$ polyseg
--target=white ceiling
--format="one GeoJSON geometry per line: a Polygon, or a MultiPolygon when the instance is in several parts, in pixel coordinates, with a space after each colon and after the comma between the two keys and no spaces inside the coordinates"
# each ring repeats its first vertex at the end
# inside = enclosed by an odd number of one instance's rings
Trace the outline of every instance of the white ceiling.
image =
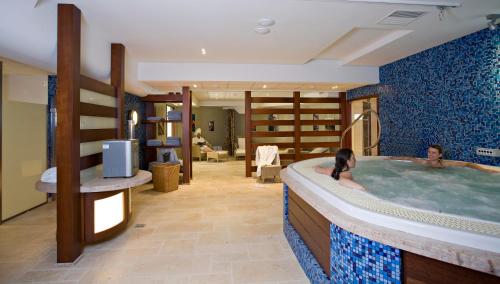
{"type": "MultiPolygon", "coordinates": [[[[123,43],[126,48],[126,90],[143,95],[153,88],[162,88],[180,83],[166,79],[162,82],[145,82],[138,79],[138,63],[164,62],[179,63],[216,63],[273,65],[278,64],[301,65],[318,59],[337,60],[346,65],[380,66],[487,27],[485,14],[500,13],[500,0],[457,0],[463,6],[445,10],[441,21],[438,16],[439,12],[435,6],[366,3],[341,0],[144,0],[139,1],[127,0],[69,0],[64,3],[74,3],[82,12],[82,73],[104,81],[109,80],[109,44],[113,42],[123,43]],[[407,26],[389,26],[376,23],[397,9],[428,12],[407,26]],[[268,35],[259,35],[254,32],[258,19],[268,17],[277,21],[268,35]],[[201,48],[208,50],[206,56],[200,53],[201,48]]],[[[0,4],[0,56],[5,57],[54,72],[56,68],[56,44],[57,0],[2,0],[0,4]]],[[[225,82],[229,87],[205,87],[206,90],[232,90],[231,85],[240,84],[244,87],[256,88],[264,82],[225,82]]],[[[331,85],[342,85],[341,81],[331,80],[317,85],[317,90],[326,90],[331,85]]],[[[359,81],[341,87],[346,89],[367,83],[359,81]]],[[[198,82],[189,80],[182,83],[207,85],[211,82],[198,82]]],[[[308,82],[300,82],[299,88],[307,88],[308,82]]],[[[280,83],[276,83],[276,89],[281,90],[280,83]]]]}

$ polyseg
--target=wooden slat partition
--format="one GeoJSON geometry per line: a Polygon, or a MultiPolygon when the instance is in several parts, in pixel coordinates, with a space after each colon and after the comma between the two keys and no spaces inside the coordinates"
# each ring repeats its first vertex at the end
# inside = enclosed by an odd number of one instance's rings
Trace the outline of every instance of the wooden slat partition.
{"type": "Polygon", "coordinates": [[[313,108],[310,108],[306,109],[300,109],[300,113],[303,114],[340,114],[340,109],[333,109],[319,108],[311,109],[313,108]]]}
{"type": "Polygon", "coordinates": [[[301,120],[301,125],[341,125],[341,120],[301,120]]]}
{"type": "Polygon", "coordinates": [[[341,99],[337,98],[332,98],[328,97],[326,98],[300,98],[300,102],[303,103],[339,103],[341,99]]]}
{"type": "Polygon", "coordinates": [[[291,103],[293,102],[293,98],[285,97],[252,97],[252,103],[291,103]]]}
{"type": "Polygon", "coordinates": [[[117,116],[117,108],[93,104],[88,103],[80,102],[80,115],[84,116],[88,116],[107,117],[116,118],[117,116]]]}
{"type": "Polygon", "coordinates": [[[294,120],[255,120],[251,122],[252,126],[262,126],[279,125],[294,125],[294,120]]]}
{"type": "Polygon", "coordinates": [[[80,169],[82,170],[90,168],[98,165],[102,163],[102,153],[98,153],[94,154],[81,157],[80,158],[80,169]]]}
{"type": "Polygon", "coordinates": [[[292,109],[278,109],[274,108],[276,109],[252,109],[252,114],[294,114],[294,110],[292,109]]]}
{"type": "Polygon", "coordinates": [[[252,137],[294,137],[294,132],[292,131],[279,131],[275,132],[261,131],[255,131],[252,133],[252,137]]]}
{"type": "MultiPolygon", "coordinates": [[[[340,93],[340,103],[342,122],[341,127],[341,131],[344,131],[348,127],[351,122],[351,106],[347,99],[345,91],[344,93],[340,93]]],[[[351,132],[353,131],[350,131],[346,133],[344,140],[344,144],[339,146],[342,147],[350,148],[352,147],[351,138],[352,140],[351,132]]]]}
{"type": "Polygon", "coordinates": [[[80,141],[81,143],[88,142],[99,141],[103,140],[116,139],[116,128],[112,128],[108,129],[84,129],[80,130],[80,141]]]}
{"type": "Polygon", "coordinates": [[[252,166],[252,161],[255,157],[255,152],[257,147],[265,145],[275,145],[282,149],[285,148],[294,148],[294,154],[284,154],[280,155],[280,160],[287,160],[298,161],[310,158],[334,156],[334,153],[324,153],[312,154],[302,153],[302,148],[314,148],[319,147],[338,148],[341,144],[338,142],[325,142],[321,141],[313,142],[302,142],[304,137],[324,137],[335,136],[340,138],[341,131],[326,130],[318,131],[302,131],[302,125],[309,126],[321,125],[330,126],[342,126],[341,130],[345,129],[348,112],[342,109],[346,107],[345,93],[340,93],[338,98],[331,97],[315,98],[304,98],[300,97],[300,92],[294,91],[292,97],[252,97],[251,91],[245,91],[245,108],[246,166],[246,176],[250,177],[252,172],[256,170],[256,166],[252,166]],[[294,119],[290,120],[252,120],[252,115],[261,115],[263,114],[286,114],[293,115],[294,119]],[[301,120],[301,114],[339,114],[341,119],[301,120]],[[293,126],[294,131],[252,131],[259,126],[281,126],[279,125],[293,126]],[[268,137],[289,137],[293,139],[293,142],[281,142],[273,143],[253,142],[254,138],[265,138],[268,137]],[[289,108],[252,108],[252,103],[286,103],[290,104],[289,108]],[[338,104],[340,108],[303,108],[300,104],[338,104]]]}
{"type": "Polygon", "coordinates": [[[182,118],[183,140],[182,152],[183,156],[183,183],[189,184],[192,177],[192,157],[191,148],[192,134],[191,130],[192,120],[192,102],[191,93],[189,87],[185,86],[182,89],[182,100],[183,105],[182,118]]]}
{"type": "Polygon", "coordinates": [[[102,82],[86,76],[82,75],[80,75],[80,88],[95,92],[101,94],[114,97],[116,96],[115,88],[112,86],[102,82]]]}

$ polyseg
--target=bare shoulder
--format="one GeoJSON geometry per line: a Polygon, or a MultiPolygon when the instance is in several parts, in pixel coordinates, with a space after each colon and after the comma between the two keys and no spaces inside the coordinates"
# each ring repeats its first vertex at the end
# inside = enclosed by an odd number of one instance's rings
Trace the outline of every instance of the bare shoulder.
{"type": "Polygon", "coordinates": [[[345,171],[340,173],[340,177],[343,178],[352,180],[353,179],[352,174],[350,171],[345,171]]]}

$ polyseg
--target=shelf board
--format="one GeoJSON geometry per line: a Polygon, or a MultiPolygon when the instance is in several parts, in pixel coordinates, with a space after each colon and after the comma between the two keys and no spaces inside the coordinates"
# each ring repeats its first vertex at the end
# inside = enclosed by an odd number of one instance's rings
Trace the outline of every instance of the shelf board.
{"type": "Polygon", "coordinates": [[[150,149],[165,148],[182,148],[182,145],[176,146],[163,145],[159,146],[142,146],[143,149],[150,149]]]}
{"type": "Polygon", "coordinates": [[[181,120],[171,120],[165,119],[161,119],[159,120],[143,120],[142,123],[145,124],[150,124],[167,123],[178,123],[183,121],[181,120]]]}

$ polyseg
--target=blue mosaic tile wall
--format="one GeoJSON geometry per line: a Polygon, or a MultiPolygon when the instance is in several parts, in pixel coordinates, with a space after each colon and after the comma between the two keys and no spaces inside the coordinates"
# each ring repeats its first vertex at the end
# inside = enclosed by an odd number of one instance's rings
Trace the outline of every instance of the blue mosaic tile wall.
{"type": "Polygon", "coordinates": [[[125,119],[124,124],[126,137],[129,137],[128,128],[127,115],[129,111],[133,109],[138,112],[139,119],[139,123],[135,127],[135,138],[139,140],[140,147],[139,148],[139,161],[140,169],[147,170],[148,168],[145,162],[144,157],[144,152],[141,146],[146,144],[146,137],[144,125],[140,121],[146,117],[145,107],[144,103],[140,99],[140,97],[129,93],[125,93],[124,106],[124,111],[125,119]]]}
{"type": "Polygon", "coordinates": [[[380,67],[380,84],[355,89],[348,91],[348,99],[379,93],[379,106],[382,128],[380,149],[381,155],[398,155],[426,157],[427,146],[431,144],[441,144],[445,149],[445,158],[450,159],[500,166],[500,158],[477,156],[475,152],[476,147],[500,148],[500,30],[491,31],[486,29],[380,67]]]}
{"type": "Polygon", "coordinates": [[[402,283],[401,276],[401,271],[402,267],[400,250],[362,237],[342,229],[334,224],[331,224],[330,229],[331,259],[332,283],[402,283]]]}

